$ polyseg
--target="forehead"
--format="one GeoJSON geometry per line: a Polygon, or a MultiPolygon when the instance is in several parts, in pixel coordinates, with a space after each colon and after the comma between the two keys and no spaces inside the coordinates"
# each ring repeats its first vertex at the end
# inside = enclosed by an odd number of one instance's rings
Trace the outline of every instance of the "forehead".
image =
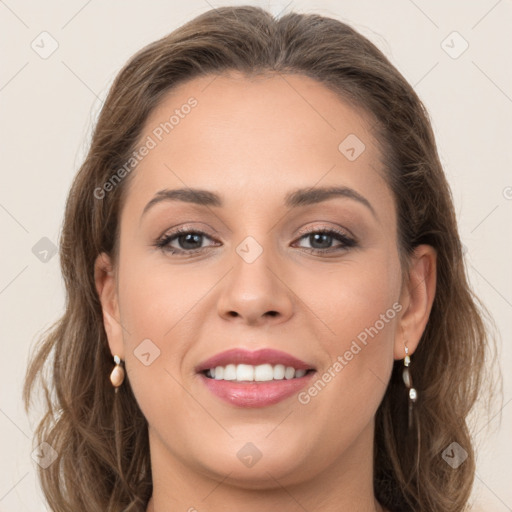
{"type": "Polygon", "coordinates": [[[130,194],[142,203],[162,188],[197,187],[220,191],[234,197],[256,200],[261,195],[268,199],[291,189],[319,184],[323,186],[340,184],[358,189],[385,185],[380,154],[375,137],[371,117],[344,100],[316,80],[305,76],[276,74],[249,78],[239,74],[204,76],[179,85],[165,96],[146,121],[139,143],[152,147],[137,165],[130,188],[130,194]]]}

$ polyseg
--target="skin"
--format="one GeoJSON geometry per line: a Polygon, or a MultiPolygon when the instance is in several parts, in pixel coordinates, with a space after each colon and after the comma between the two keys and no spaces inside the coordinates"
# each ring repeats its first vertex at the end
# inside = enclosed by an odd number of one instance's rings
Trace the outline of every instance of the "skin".
{"type": "MultiPolygon", "coordinates": [[[[172,90],[152,113],[145,126],[141,141],[193,95],[199,103],[139,164],[132,176],[122,209],[119,259],[115,263],[104,253],[96,261],[96,285],[103,307],[104,323],[111,352],[125,360],[126,371],[138,403],[148,422],[154,489],[147,511],[256,512],[269,510],[382,511],[372,492],[374,417],[385,391],[395,359],[403,359],[405,343],[412,356],[427,322],[435,292],[436,255],[432,246],[418,246],[405,275],[401,269],[397,244],[395,203],[386,181],[370,118],[312,79],[296,75],[273,75],[252,79],[236,74],[195,79],[172,90]],[[222,402],[207,389],[193,368],[200,362],[229,348],[277,348],[314,365],[321,376],[366,328],[371,326],[396,303],[402,308],[307,405],[294,396],[265,408],[244,409],[222,402]],[[341,197],[291,209],[284,206],[285,194],[298,187],[348,186],[366,198],[375,212],[353,198],[341,197]],[[218,193],[225,203],[222,207],[196,205],[179,201],[162,201],[141,216],[145,206],[159,190],[183,187],[202,188],[218,193]],[[194,245],[202,250],[190,257],[164,252],[153,244],[180,224],[188,228],[208,233],[194,245]],[[357,240],[355,247],[345,247],[336,237],[318,242],[303,233],[338,228],[357,240]],[[352,162],[337,147],[350,133],[357,135],[367,148],[352,162]],[[147,367],[133,354],[137,346],[148,337],[160,349],[160,355],[147,367]],[[235,250],[248,235],[253,237],[264,251],[249,264],[235,250]],[[262,453],[261,459],[248,469],[236,454],[249,441],[262,453]],[[341,247],[341,251],[326,253],[325,247],[341,247]]],[[[171,246],[186,251],[187,245],[175,238],[171,246]]]]}

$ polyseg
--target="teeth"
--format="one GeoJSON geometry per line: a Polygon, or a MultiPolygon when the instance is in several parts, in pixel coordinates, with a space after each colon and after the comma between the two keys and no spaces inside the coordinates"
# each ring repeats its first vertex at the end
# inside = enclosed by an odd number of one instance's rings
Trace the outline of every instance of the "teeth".
{"type": "Polygon", "coordinates": [[[286,367],[285,372],[285,376],[284,374],[285,379],[291,379],[294,377],[295,373],[295,369],[292,367],[286,367]]]}
{"type": "Polygon", "coordinates": [[[273,371],[273,378],[276,380],[280,380],[284,379],[285,375],[285,366],[281,364],[279,364],[274,366],[273,371]]]}
{"type": "Polygon", "coordinates": [[[236,380],[239,381],[253,381],[254,379],[254,367],[250,365],[242,364],[238,364],[236,370],[236,380]]]}
{"type": "Polygon", "coordinates": [[[270,381],[274,379],[274,373],[272,365],[268,364],[264,364],[255,367],[254,372],[254,381],[270,381]]]}
{"type": "Polygon", "coordinates": [[[235,365],[233,364],[228,364],[224,369],[223,379],[226,380],[236,380],[237,376],[237,370],[235,365]]]}
{"type": "Polygon", "coordinates": [[[220,366],[209,369],[206,375],[216,380],[241,381],[254,381],[261,382],[265,381],[301,378],[306,374],[306,370],[302,369],[298,369],[280,364],[274,365],[268,364],[264,364],[256,366],[245,364],[229,364],[224,367],[220,366]]]}

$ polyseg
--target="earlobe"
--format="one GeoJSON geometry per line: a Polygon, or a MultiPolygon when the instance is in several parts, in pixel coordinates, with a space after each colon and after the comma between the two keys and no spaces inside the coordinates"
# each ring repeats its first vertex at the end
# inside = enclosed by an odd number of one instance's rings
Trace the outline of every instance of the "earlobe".
{"type": "Polygon", "coordinates": [[[107,335],[109,345],[112,355],[117,354],[124,360],[124,354],[122,334],[119,318],[119,311],[116,287],[116,280],[115,273],[112,266],[110,257],[105,253],[101,253],[96,259],[94,268],[95,284],[99,299],[102,307],[104,328],[107,335]]]}
{"type": "Polygon", "coordinates": [[[417,347],[428,321],[435,295],[437,270],[436,271],[437,254],[435,249],[428,245],[419,245],[415,250],[410,261],[408,276],[403,285],[400,302],[403,306],[403,312],[399,320],[400,324],[395,342],[394,353],[395,359],[404,359],[404,344],[408,347],[409,355],[413,354],[417,347]]]}

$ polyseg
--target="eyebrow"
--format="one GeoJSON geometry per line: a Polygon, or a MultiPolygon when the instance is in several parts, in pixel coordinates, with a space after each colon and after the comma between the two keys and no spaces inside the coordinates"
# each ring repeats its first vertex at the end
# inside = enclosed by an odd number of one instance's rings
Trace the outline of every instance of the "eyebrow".
{"type": "MultiPolygon", "coordinates": [[[[358,192],[351,188],[343,186],[334,186],[332,187],[313,187],[297,189],[286,194],[285,199],[285,206],[288,208],[295,208],[319,203],[335,197],[341,197],[354,200],[362,204],[370,210],[374,217],[377,217],[374,209],[368,200],[358,192]]],[[[208,190],[192,188],[182,188],[178,189],[165,189],[158,191],[155,195],[146,205],[142,213],[141,217],[145,215],[153,206],[164,201],[180,201],[205,206],[222,207],[224,203],[221,197],[217,194],[208,190]]]]}

